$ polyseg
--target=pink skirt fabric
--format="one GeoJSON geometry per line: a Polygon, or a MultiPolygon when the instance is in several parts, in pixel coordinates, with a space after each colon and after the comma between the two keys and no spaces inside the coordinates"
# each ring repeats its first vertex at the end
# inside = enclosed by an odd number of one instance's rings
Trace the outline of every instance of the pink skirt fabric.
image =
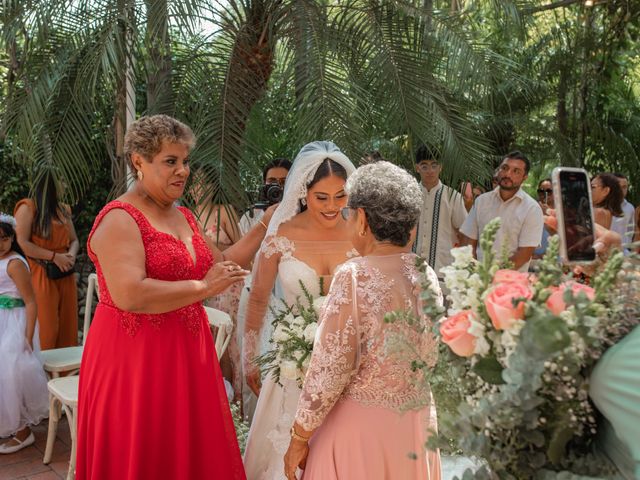
{"type": "Polygon", "coordinates": [[[310,440],[310,452],[302,480],[309,480],[441,480],[441,468],[439,451],[427,451],[425,445],[429,437],[429,428],[435,430],[436,421],[435,410],[428,407],[418,411],[414,410],[400,413],[381,407],[365,406],[353,400],[342,400],[337,403],[310,440]]]}

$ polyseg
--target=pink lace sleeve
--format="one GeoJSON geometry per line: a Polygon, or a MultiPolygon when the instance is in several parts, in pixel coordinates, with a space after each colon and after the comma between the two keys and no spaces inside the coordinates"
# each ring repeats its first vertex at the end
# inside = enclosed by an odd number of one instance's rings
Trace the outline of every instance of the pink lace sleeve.
{"type": "Polygon", "coordinates": [[[254,362],[255,357],[259,354],[259,340],[269,302],[270,294],[273,289],[277,275],[279,261],[283,255],[291,255],[292,244],[285,237],[271,236],[264,239],[252,273],[253,275],[247,309],[243,340],[243,368],[246,373],[255,373],[258,369],[254,362]]]}
{"type": "Polygon", "coordinates": [[[313,430],[319,426],[332,408],[357,369],[359,358],[359,334],[353,299],[353,290],[354,272],[348,262],[341,267],[335,276],[330,288],[314,345],[314,349],[303,387],[296,414],[296,421],[307,431],[313,430]]]}

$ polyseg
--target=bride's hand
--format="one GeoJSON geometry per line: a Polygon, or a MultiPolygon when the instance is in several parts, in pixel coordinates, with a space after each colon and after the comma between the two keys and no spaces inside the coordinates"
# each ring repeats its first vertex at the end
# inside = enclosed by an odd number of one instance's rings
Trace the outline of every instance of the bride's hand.
{"type": "Polygon", "coordinates": [[[203,280],[207,286],[208,296],[214,296],[226,290],[230,285],[243,280],[249,272],[243,269],[233,261],[223,261],[215,264],[214,267],[209,270],[203,280]]]}
{"type": "Polygon", "coordinates": [[[254,369],[254,370],[247,373],[245,377],[245,381],[253,393],[258,397],[260,393],[261,387],[261,380],[260,373],[258,369],[254,369]]]}
{"type": "Polygon", "coordinates": [[[304,470],[309,452],[308,442],[305,442],[292,438],[288,449],[284,458],[284,472],[287,480],[297,480],[296,473],[298,467],[303,470],[304,470]]]}

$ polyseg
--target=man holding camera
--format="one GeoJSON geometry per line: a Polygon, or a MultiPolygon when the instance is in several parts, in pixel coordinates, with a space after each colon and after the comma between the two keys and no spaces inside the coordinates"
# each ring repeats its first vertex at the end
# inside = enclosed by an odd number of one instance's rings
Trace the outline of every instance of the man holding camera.
{"type": "Polygon", "coordinates": [[[261,221],[265,210],[270,206],[281,201],[284,188],[286,177],[292,165],[290,161],[284,158],[276,158],[264,167],[263,172],[263,185],[261,189],[259,202],[257,203],[240,218],[239,225],[240,232],[243,236],[254,226],[261,221]]]}

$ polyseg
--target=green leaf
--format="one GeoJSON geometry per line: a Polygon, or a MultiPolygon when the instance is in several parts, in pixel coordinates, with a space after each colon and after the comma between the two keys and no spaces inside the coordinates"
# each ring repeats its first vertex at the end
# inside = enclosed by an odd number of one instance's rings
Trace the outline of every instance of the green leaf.
{"type": "Polygon", "coordinates": [[[484,357],[472,369],[474,373],[475,373],[486,382],[491,384],[498,385],[506,383],[502,377],[502,367],[495,357],[484,357]]]}
{"type": "Polygon", "coordinates": [[[569,441],[574,435],[574,431],[570,428],[564,425],[562,425],[555,429],[550,440],[547,455],[553,464],[557,464],[564,458],[566,446],[569,441]]]}
{"type": "Polygon", "coordinates": [[[527,321],[521,333],[521,344],[528,354],[538,358],[546,358],[553,354],[562,350],[570,344],[570,339],[567,327],[564,321],[558,317],[540,316],[531,319],[527,321]]]}

